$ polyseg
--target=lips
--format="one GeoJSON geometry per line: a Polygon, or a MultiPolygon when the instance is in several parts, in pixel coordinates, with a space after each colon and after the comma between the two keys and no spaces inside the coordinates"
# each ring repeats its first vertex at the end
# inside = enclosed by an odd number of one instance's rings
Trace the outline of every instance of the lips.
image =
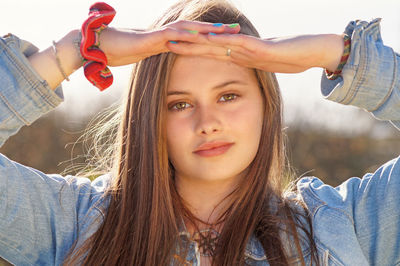
{"type": "Polygon", "coordinates": [[[228,142],[208,142],[202,144],[196,148],[197,149],[192,152],[198,155],[206,157],[215,156],[225,153],[234,143],[228,142]]]}

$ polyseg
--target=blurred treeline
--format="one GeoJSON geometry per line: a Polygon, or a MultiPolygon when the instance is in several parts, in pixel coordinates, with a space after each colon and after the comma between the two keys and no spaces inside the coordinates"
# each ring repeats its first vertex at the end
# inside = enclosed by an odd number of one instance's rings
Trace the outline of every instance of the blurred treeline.
{"type": "MultiPolygon", "coordinates": [[[[316,176],[331,185],[337,185],[352,176],[361,176],[367,172],[373,172],[383,163],[397,156],[400,149],[400,141],[398,133],[395,131],[384,138],[378,139],[371,137],[368,132],[355,137],[344,135],[339,132],[334,133],[327,131],[323,131],[310,127],[303,127],[292,125],[285,130],[289,140],[288,149],[288,156],[292,167],[296,172],[297,176],[304,175],[316,176]]],[[[85,157],[86,149],[78,139],[82,134],[87,124],[93,117],[86,118],[78,120],[58,111],[53,111],[39,119],[29,127],[25,126],[14,136],[13,136],[0,148],[0,152],[20,163],[40,170],[46,173],[76,174],[77,170],[81,169],[85,164],[85,157]]]]}
{"type": "Polygon", "coordinates": [[[324,132],[314,129],[305,130],[296,128],[292,128],[286,132],[289,139],[289,147],[288,155],[291,165],[296,172],[297,176],[315,176],[327,183],[334,186],[338,185],[351,177],[361,177],[367,173],[373,172],[386,162],[398,156],[400,149],[400,136],[395,132],[390,136],[382,139],[378,139],[370,136],[368,132],[358,136],[349,136],[338,133],[324,132]]]}

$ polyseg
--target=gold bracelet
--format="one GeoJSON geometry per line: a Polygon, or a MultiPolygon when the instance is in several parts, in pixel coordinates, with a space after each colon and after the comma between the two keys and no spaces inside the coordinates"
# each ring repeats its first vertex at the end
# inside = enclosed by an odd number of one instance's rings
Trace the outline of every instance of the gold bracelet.
{"type": "Polygon", "coordinates": [[[53,49],[55,57],[57,64],[58,67],[62,75],[66,81],[70,81],[68,77],[62,67],[60,59],[58,56],[56,44],[56,43],[53,39],[53,49]]]}
{"type": "Polygon", "coordinates": [[[81,67],[85,61],[85,60],[82,55],[80,51],[80,49],[82,38],[82,34],[80,30],[79,33],[78,37],[73,40],[73,43],[77,53],[79,57],[81,62],[81,67]]]}

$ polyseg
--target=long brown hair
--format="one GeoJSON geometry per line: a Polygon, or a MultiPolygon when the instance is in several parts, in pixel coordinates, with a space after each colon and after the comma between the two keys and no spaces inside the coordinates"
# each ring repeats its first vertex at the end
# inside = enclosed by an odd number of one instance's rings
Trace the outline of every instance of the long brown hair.
{"type": "MultiPolygon", "coordinates": [[[[104,197],[110,199],[105,218],[99,229],[70,255],[64,263],[75,264],[79,262],[90,265],[167,265],[171,263],[179,238],[179,227],[182,217],[194,217],[182,201],[175,187],[173,165],[169,162],[166,141],[166,89],[170,72],[173,66],[175,55],[171,53],[164,53],[147,58],[136,64],[133,71],[130,87],[125,96],[116,144],[111,172],[112,183],[104,193],[104,197]]],[[[264,119],[258,152],[248,168],[248,174],[229,197],[229,209],[224,214],[224,225],[220,234],[217,254],[213,259],[213,265],[245,265],[245,248],[252,234],[261,242],[270,265],[289,265],[291,258],[299,258],[304,265],[302,250],[304,246],[311,251],[314,259],[316,254],[311,224],[306,211],[299,201],[285,197],[282,187],[282,179],[285,174],[285,158],[282,125],[282,102],[278,84],[274,74],[254,69],[264,100],[264,119]],[[291,250],[289,242],[295,243],[295,248],[291,250]]],[[[241,33],[259,37],[258,32],[246,17],[229,3],[221,0],[183,0],[171,7],[152,27],[156,28],[176,20],[192,20],[212,22],[237,23],[241,24],[241,33]]]]}

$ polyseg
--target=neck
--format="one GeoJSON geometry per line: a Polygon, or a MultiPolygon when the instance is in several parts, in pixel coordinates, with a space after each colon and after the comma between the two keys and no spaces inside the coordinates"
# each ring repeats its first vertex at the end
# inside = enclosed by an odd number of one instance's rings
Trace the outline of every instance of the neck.
{"type": "MultiPolygon", "coordinates": [[[[209,224],[215,224],[221,215],[227,208],[230,201],[227,197],[236,188],[238,178],[226,180],[209,181],[207,180],[198,180],[176,176],[175,179],[178,192],[183,199],[187,207],[195,217],[209,224]]],[[[185,222],[188,231],[191,233],[195,232],[194,226],[186,221],[185,222]]],[[[209,225],[200,223],[198,225],[200,230],[211,227],[209,225]]]]}

